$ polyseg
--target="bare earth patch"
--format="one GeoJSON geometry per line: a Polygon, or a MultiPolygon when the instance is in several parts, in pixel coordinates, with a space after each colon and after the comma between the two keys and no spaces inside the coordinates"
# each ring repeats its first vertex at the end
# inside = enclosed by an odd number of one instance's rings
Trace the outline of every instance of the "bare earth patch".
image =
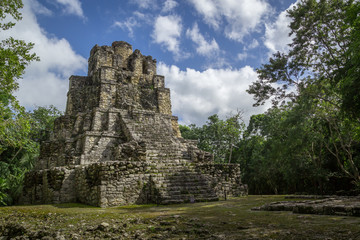
{"type": "Polygon", "coordinates": [[[250,196],[246,197],[236,198],[225,201],[195,203],[172,205],[153,205],[129,206],[109,208],[99,208],[78,204],[67,204],[5,207],[0,208],[0,239],[88,239],[220,239],[335,239],[360,239],[360,218],[351,216],[297,214],[289,211],[254,211],[250,209],[275,202],[281,202],[285,200],[285,196],[250,196]]]}

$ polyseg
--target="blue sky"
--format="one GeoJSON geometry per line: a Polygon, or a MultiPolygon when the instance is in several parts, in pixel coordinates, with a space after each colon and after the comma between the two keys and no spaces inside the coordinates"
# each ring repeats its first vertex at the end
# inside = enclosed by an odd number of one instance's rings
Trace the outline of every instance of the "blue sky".
{"type": "Polygon", "coordinates": [[[89,52],[94,45],[110,45],[114,41],[124,40],[130,43],[134,50],[138,49],[145,55],[150,55],[157,59],[158,66],[157,73],[165,76],[166,86],[170,88],[174,115],[179,116],[181,124],[203,124],[211,114],[216,113],[224,117],[237,110],[243,111],[246,122],[251,115],[264,112],[269,105],[256,108],[252,108],[253,98],[245,92],[249,84],[256,80],[256,68],[267,62],[269,56],[275,51],[286,51],[290,39],[288,25],[290,20],[286,16],[286,9],[293,6],[295,0],[135,0],[131,1],[113,0],[23,0],[25,6],[23,10],[23,20],[12,29],[5,32],[0,38],[4,38],[10,35],[16,38],[34,42],[35,46],[34,50],[40,57],[42,61],[30,64],[20,84],[20,88],[17,94],[20,103],[30,110],[35,106],[54,105],[64,111],[69,75],[86,75],[89,52]]]}

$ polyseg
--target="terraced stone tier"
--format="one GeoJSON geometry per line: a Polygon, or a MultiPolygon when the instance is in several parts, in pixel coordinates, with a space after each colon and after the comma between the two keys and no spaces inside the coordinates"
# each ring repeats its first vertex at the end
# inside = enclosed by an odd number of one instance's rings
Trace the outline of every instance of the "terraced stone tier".
{"type": "Polygon", "coordinates": [[[34,171],[27,174],[22,199],[24,203],[56,203],[76,201],[98,206],[111,206],[127,204],[156,202],[163,204],[200,201],[212,201],[227,196],[237,196],[247,194],[247,187],[240,180],[240,166],[236,164],[228,165],[214,164],[212,155],[197,148],[196,142],[182,139],[176,116],[172,116],[170,96],[170,90],[165,87],[164,77],[156,74],[156,60],[149,56],[143,56],[139,50],[132,51],[132,45],[120,41],[108,46],[95,46],[90,52],[88,76],[71,76],[65,115],[55,121],[54,128],[48,140],[42,143],[40,156],[34,171]]]}

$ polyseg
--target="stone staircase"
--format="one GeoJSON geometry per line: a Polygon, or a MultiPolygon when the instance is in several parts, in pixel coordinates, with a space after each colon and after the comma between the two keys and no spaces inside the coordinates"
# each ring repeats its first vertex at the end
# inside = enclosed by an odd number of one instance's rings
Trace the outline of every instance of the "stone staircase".
{"type": "Polygon", "coordinates": [[[209,184],[211,181],[211,177],[205,174],[201,174],[195,171],[188,167],[178,167],[177,170],[178,172],[167,175],[163,181],[162,185],[167,187],[160,188],[161,203],[164,204],[177,203],[201,201],[209,201],[218,200],[218,198],[214,191],[209,184]]]}
{"type": "Polygon", "coordinates": [[[151,173],[152,180],[158,194],[157,201],[162,204],[166,204],[201,201],[213,201],[219,199],[211,185],[212,177],[208,174],[202,173],[196,170],[193,163],[190,158],[188,146],[173,135],[169,124],[161,121],[158,113],[151,113],[151,115],[146,112],[141,113],[137,113],[135,118],[142,119],[138,121],[131,116],[131,113],[122,112],[122,116],[127,128],[132,135],[133,140],[140,139],[146,143],[146,162],[153,166],[151,173]]]}
{"type": "Polygon", "coordinates": [[[76,201],[101,207],[151,202],[166,203],[174,203],[215,200],[226,195],[239,196],[247,193],[246,185],[241,183],[239,164],[214,164],[212,155],[197,148],[196,143],[181,138],[177,117],[172,116],[170,94],[170,90],[165,87],[164,77],[156,74],[156,60],[149,56],[142,55],[139,50],[132,51],[132,45],[118,40],[110,46],[94,46],[90,53],[88,77],[71,76],[65,115],[55,121],[54,131],[46,143],[42,144],[39,161],[35,170],[27,174],[23,194],[24,202],[65,202],[76,201]]]}

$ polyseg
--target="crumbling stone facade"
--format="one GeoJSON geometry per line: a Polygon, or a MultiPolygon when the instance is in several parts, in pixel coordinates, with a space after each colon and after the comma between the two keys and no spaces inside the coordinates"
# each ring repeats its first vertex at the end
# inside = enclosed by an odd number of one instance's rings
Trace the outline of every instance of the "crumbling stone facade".
{"type": "Polygon", "coordinates": [[[155,203],[165,204],[198,201],[213,201],[225,196],[237,196],[247,194],[247,186],[241,183],[239,165],[235,164],[224,165],[212,163],[212,155],[197,148],[196,142],[183,139],[180,134],[177,117],[171,115],[170,89],[165,88],[164,77],[156,74],[156,60],[149,56],[143,56],[138,49],[133,52],[131,44],[120,41],[108,46],[94,46],[90,54],[87,77],[71,76],[65,115],[57,119],[49,140],[42,143],[40,157],[35,170],[28,173],[25,182],[22,199],[24,203],[52,203],[79,202],[102,207],[128,204],[155,203]]]}

